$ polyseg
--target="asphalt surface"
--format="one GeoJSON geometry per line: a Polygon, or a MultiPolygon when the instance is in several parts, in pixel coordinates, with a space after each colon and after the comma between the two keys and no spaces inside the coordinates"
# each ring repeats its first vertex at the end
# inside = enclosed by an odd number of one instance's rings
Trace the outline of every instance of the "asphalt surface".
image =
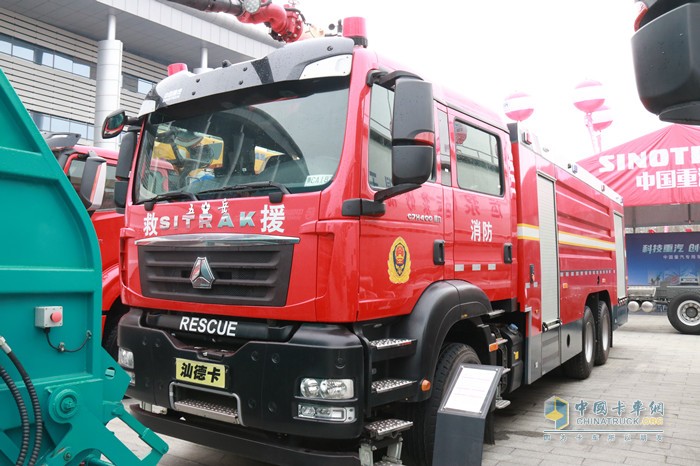
{"type": "MultiPolygon", "coordinates": [[[[614,464],[649,465],[669,464],[680,465],[700,465],[700,347],[700,336],[682,335],[670,326],[664,314],[631,314],[629,322],[614,333],[614,343],[607,364],[595,368],[591,377],[583,381],[570,380],[557,372],[549,373],[532,385],[520,388],[510,396],[511,404],[507,408],[497,411],[494,420],[496,444],[483,446],[482,465],[610,465],[614,464]],[[556,430],[553,421],[544,417],[545,401],[555,395],[569,404],[569,426],[562,430],[556,430]]],[[[266,464],[169,437],[162,436],[171,448],[158,464],[174,466],[217,465],[248,466],[262,466],[266,464]]],[[[135,434],[117,420],[108,425],[122,441],[141,457],[149,451],[135,434]]]]}

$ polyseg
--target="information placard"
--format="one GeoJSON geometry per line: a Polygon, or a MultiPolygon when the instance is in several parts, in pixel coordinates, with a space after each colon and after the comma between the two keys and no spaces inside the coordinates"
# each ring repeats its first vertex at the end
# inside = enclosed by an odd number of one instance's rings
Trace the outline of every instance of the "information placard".
{"type": "Polygon", "coordinates": [[[454,385],[444,405],[444,409],[449,409],[468,413],[481,414],[489,407],[484,405],[498,371],[490,369],[469,367],[461,366],[454,385]]]}
{"type": "Polygon", "coordinates": [[[504,367],[472,364],[461,364],[455,374],[450,380],[444,392],[444,397],[437,415],[435,442],[432,464],[456,466],[481,466],[483,446],[487,424],[487,419],[495,405],[497,390],[504,367]]]}

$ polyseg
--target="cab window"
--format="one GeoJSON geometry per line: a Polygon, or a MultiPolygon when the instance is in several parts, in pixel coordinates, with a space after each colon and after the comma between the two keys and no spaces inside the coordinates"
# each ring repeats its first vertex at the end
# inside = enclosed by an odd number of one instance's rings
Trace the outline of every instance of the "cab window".
{"type": "MultiPolygon", "coordinates": [[[[115,182],[116,166],[107,164],[106,168],[107,168],[105,185],[105,189],[103,197],[103,201],[99,211],[116,209],[116,206],[114,202],[114,186],[115,182]]],[[[70,164],[68,171],[68,177],[72,185],[77,192],[78,190],[79,192],[85,165],[85,160],[75,159],[70,164]]]]}
{"type": "Polygon", "coordinates": [[[454,125],[454,132],[456,159],[457,181],[460,188],[492,195],[503,195],[503,169],[502,156],[497,138],[493,135],[471,125],[455,120],[454,125]]]}
{"type": "MultiPolygon", "coordinates": [[[[392,141],[391,130],[394,99],[394,92],[378,85],[372,87],[369,133],[369,183],[372,188],[380,190],[392,187],[392,141]]],[[[435,161],[433,162],[433,171],[428,181],[436,181],[435,161]]],[[[445,138],[447,142],[449,152],[449,139],[445,138]]]]}
{"type": "Polygon", "coordinates": [[[372,188],[379,190],[392,187],[392,174],[391,157],[392,153],[391,140],[391,124],[394,96],[394,92],[379,86],[372,86],[369,135],[369,183],[372,188]]]}

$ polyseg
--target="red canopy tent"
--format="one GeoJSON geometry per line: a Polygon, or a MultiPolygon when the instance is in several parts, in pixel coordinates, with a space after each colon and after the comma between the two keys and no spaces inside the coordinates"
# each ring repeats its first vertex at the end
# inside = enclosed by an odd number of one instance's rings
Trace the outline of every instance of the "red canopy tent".
{"type": "Polygon", "coordinates": [[[691,224],[700,222],[700,127],[675,124],[666,127],[580,161],[578,164],[598,178],[622,196],[625,208],[626,226],[631,227],[691,224]]]}

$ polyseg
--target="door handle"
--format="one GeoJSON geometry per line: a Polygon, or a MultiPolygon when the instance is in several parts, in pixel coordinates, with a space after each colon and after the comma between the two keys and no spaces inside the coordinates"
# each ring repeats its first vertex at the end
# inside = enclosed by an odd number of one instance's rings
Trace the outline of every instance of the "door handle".
{"type": "Polygon", "coordinates": [[[433,260],[435,265],[445,265],[445,253],[444,240],[435,240],[433,247],[433,260]]]}
{"type": "Polygon", "coordinates": [[[504,263],[509,264],[513,263],[512,244],[510,243],[505,243],[504,246],[504,263]]]}

